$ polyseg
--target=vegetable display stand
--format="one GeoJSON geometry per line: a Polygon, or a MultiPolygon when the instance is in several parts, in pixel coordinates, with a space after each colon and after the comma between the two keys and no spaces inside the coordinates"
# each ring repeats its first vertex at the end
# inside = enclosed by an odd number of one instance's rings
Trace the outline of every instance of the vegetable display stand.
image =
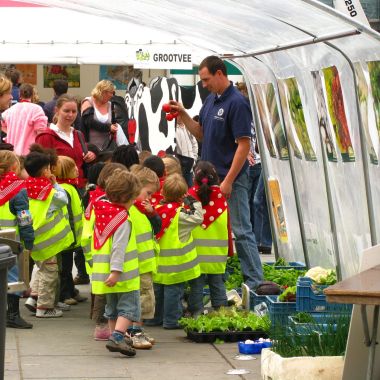
{"type": "Polygon", "coordinates": [[[235,342],[248,340],[256,340],[260,338],[268,338],[267,334],[263,331],[231,331],[221,332],[215,331],[213,332],[203,333],[192,331],[187,331],[187,338],[197,343],[214,343],[217,339],[226,342],[235,342]]]}
{"type": "Polygon", "coordinates": [[[296,303],[296,310],[304,312],[321,312],[340,313],[344,313],[349,314],[352,310],[352,305],[348,304],[332,304],[327,302],[326,297],[323,293],[323,291],[328,285],[314,285],[312,280],[308,277],[300,277],[297,282],[296,303]]]}
{"type": "Polygon", "coordinates": [[[343,356],[296,357],[284,358],[274,352],[271,349],[267,348],[262,350],[261,359],[261,375],[263,380],[338,380],[342,379],[343,372],[344,358],[343,356]]]}
{"type": "Polygon", "coordinates": [[[294,314],[296,311],[296,302],[281,302],[278,300],[278,296],[266,296],[267,300],[267,304],[269,313],[269,316],[273,326],[278,325],[287,326],[288,322],[288,316],[294,314]]]}

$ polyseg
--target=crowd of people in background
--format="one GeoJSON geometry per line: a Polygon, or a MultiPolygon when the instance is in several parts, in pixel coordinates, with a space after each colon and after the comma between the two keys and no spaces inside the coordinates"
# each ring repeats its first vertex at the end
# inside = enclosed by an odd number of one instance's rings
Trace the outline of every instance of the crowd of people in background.
{"type": "MultiPolygon", "coordinates": [[[[181,103],[171,100],[170,105],[177,113],[174,153],[139,151],[137,145],[129,143],[122,118],[126,113],[120,102],[113,102],[115,88],[112,82],[105,80],[98,82],[89,96],[79,104],[76,98],[67,94],[68,86],[66,80],[56,80],[53,85],[54,95],[52,100],[44,104],[38,103],[34,86],[23,82],[15,70],[9,78],[0,75],[0,228],[15,228],[17,238],[30,253],[30,272],[33,276],[25,305],[37,318],[57,318],[74,305],[87,300],[74,285],[91,283],[91,317],[94,322],[94,339],[107,341],[106,346],[109,351],[133,357],[138,349],[150,349],[155,342],[142,326],[159,325],[166,329],[180,329],[178,321],[184,315],[183,300],[186,283],[190,288],[186,313],[195,317],[203,313],[203,288],[208,283],[212,308],[217,309],[228,304],[224,282],[227,258],[236,252],[240,260],[245,283],[254,290],[261,286],[263,278],[258,246],[263,253],[270,253],[272,245],[262,172],[249,102],[228,79],[225,65],[219,57],[209,56],[199,66],[200,79],[210,94],[196,117],[189,115],[181,103]],[[74,261],[79,272],[74,279],[72,274],[74,261]]],[[[21,293],[8,293],[7,327],[32,328],[20,315],[19,306],[21,293]]],[[[9,281],[18,279],[16,265],[9,273],[9,281]]]]}

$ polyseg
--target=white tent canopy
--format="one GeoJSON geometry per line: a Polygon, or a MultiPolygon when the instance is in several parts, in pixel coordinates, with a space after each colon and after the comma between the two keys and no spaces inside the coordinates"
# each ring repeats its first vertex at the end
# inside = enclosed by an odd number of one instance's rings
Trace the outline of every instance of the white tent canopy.
{"type": "MultiPolygon", "coordinates": [[[[120,64],[133,63],[136,48],[149,44],[159,44],[167,46],[184,44],[193,50],[194,60],[197,64],[201,58],[212,52],[219,54],[245,54],[287,45],[310,42],[315,38],[332,38],[336,36],[355,33],[359,28],[365,35],[357,36],[358,42],[354,46],[370,47],[372,39],[378,39],[378,34],[367,28],[350,20],[327,6],[311,0],[289,0],[285,2],[277,0],[242,0],[238,1],[228,0],[221,1],[209,0],[201,2],[186,0],[163,1],[115,0],[106,2],[99,0],[84,0],[79,2],[67,0],[33,0],[28,2],[49,6],[30,8],[1,8],[2,19],[0,45],[0,62],[47,63],[85,63],[120,64]]],[[[349,49],[343,39],[337,43],[349,49]]],[[[10,3],[18,1],[6,0],[10,3]]]]}

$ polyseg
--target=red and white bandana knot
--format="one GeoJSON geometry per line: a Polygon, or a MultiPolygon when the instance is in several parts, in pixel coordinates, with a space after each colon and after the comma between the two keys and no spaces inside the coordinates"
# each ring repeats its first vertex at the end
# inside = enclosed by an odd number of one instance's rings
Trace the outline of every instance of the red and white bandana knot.
{"type": "Polygon", "coordinates": [[[33,199],[40,200],[46,200],[50,193],[53,188],[53,186],[50,181],[46,178],[42,177],[29,177],[29,178],[25,180],[25,183],[27,190],[28,197],[33,199]]]}
{"type": "MultiPolygon", "coordinates": [[[[210,196],[210,200],[208,204],[204,206],[202,206],[203,210],[204,218],[203,222],[201,226],[203,229],[207,229],[227,208],[227,202],[225,198],[222,194],[220,190],[219,186],[211,186],[210,188],[211,192],[210,196]]],[[[199,200],[197,192],[199,190],[199,186],[196,185],[189,189],[188,193],[196,199],[199,200]]]]}
{"type": "Polygon", "coordinates": [[[89,192],[89,202],[86,209],[84,213],[86,220],[90,220],[92,209],[93,211],[93,205],[95,201],[100,199],[101,197],[105,196],[105,191],[98,186],[96,186],[96,188],[92,191],[89,192]]]}
{"type": "Polygon", "coordinates": [[[163,236],[170,224],[173,219],[174,218],[179,207],[181,207],[181,204],[177,202],[170,202],[172,203],[168,203],[161,205],[159,205],[156,209],[161,218],[162,222],[161,230],[157,233],[156,238],[159,239],[163,236]]]}
{"type": "Polygon", "coordinates": [[[95,249],[100,249],[108,239],[117,229],[123,223],[128,219],[128,214],[127,210],[123,207],[112,203],[107,200],[103,199],[94,201],[93,206],[95,214],[94,244],[95,249]]]}
{"type": "Polygon", "coordinates": [[[4,205],[7,202],[11,199],[23,188],[25,188],[24,180],[20,179],[14,172],[8,172],[0,177],[0,206],[4,205]]]}

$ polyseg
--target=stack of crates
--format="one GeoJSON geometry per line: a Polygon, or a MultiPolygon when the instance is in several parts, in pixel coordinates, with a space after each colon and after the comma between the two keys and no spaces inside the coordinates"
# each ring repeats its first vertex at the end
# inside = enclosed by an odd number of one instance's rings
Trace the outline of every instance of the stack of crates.
{"type": "Polygon", "coordinates": [[[313,285],[313,281],[308,277],[300,277],[297,282],[296,304],[296,308],[297,312],[305,312],[312,313],[316,312],[329,313],[335,313],[333,314],[342,313],[349,314],[352,310],[352,305],[348,304],[336,304],[328,303],[324,294],[323,291],[327,286],[323,285],[313,285]]]}
{"type": "Polygon", "coordinates": [[[278,296],[266,296],[266,301],[268,309],[270,319],[272,323],[272,326],[281,326],[286,327],[288,324],[288,317],[296,312],[296,302],[282,302],[278,300],[278,296]]]}

